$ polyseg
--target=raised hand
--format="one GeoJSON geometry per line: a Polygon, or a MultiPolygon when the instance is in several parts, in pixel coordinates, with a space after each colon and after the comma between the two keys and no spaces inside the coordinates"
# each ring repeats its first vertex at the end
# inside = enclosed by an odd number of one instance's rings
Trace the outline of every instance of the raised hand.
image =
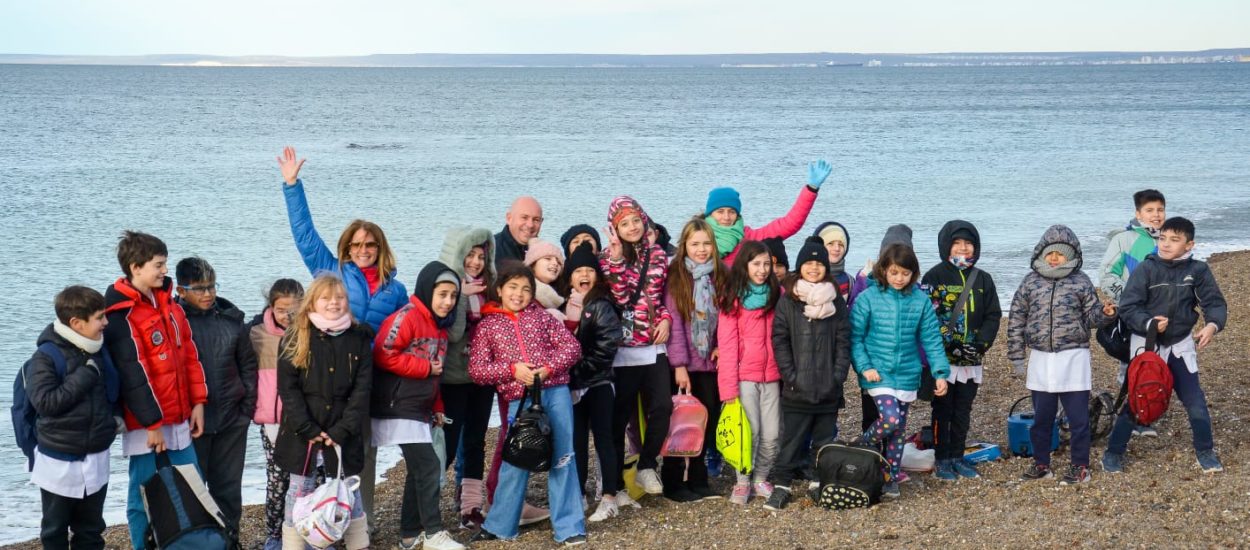
{"type": "Polygon", "coordinates": [[[819,189],[824,182],[831,173],[833,168],[825,160],[820,160],[815,162],[809,163],[808,168],[808,184],[815,189],[819,189]]]}
{"type": "Polygon", "coordinates": [[[298,178],[298,174],[306,159],[297,159],[295,150],[292,146],[288,146],[283,149],[283,154],[277,157],[278,162],[284,179],[287,185],[294,185],[298,178]]]}

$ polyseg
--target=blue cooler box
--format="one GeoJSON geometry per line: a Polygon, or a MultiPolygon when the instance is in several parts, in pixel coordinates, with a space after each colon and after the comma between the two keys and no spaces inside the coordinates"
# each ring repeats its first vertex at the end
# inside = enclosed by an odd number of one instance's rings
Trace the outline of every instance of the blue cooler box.
{"type": "MultiPolygon", "coordinates": [[[[1032,411],[1026,412],[1011,414],[1007,421],[1008,442],[1011,453],[1016,456],[1030,457],[1034,455],[1029,433],[1034,421],[1034,415],[1032,411]]],[[[1053,425],[1051,451],[1058,449],[1060,442],[1059,422],[1057,419],[1053,425]]]]}

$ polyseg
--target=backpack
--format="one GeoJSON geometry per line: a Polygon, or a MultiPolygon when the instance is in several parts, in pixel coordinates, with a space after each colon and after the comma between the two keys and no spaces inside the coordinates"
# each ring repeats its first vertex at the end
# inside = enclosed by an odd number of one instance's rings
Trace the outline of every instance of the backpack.
{"type": "Polygon", "coordinates": [[[812,497],[821,507],[839,510],[872,506],[880,502],[889,466],[880,452],[873,447],[850,444],[833,443],[824,445],[817,451],[816,468],[820,485],[812,497]]]}
{"type": "MultiPolygon", "coordinates": [[[[37,427],[38,412],[30,401],[26,388],[26,365],[22,366],[14,380],[11,410],[11,417],[17,444],[28,460],[28,468],[33,468],[35,448],[37,444],[37,427]]],[[[58,378],[63,379],[67,369],[66,359],[58,347],[52,342],[44,342],[38,346],[38,351],[52,359],[58,378]]]]}
{"type": "Polygon", "coordinates": [[[223,515],[214,501],[194,464],[172,466],[166,453],[156,453],[157,472],[139,488],[149,523],[147,534],[147,547],[174,550],[225,550],[231,547],[223,515]]]}
{"type": "Polygon", "coordinates": [[[708,411],[699,400],[688,393],[679,393],[672,397],[673,407],[669,431],[661,449],[661,457],[696,457],[704,452],[704,438],[706,431],[708,411]]]}
{"type": "Polygon", "coordinates": [[[541,403],[541,382],[536,376],[534,382],[522,398],[505,439],[502,455],[504,461],[518,468],[531,472],[545,472],[551,468],[554,451],[550,421],[541,403]],[[531,405],[525,409],[525,400],[527,396],[531,397],[531,405]]]}
{"type": "Polygon", "coordinates": [[[1148,323],[1145,345],[1130,363],[1114,409],[1120,410],[1122,402],[1138,425],[1149,425],[1161,417],[1168,407],[1173,389],[1173,378],[1167,363],[1157,352],[1156,340],[1157,334],[1156,321],[1152,320],[1148,323]]]}
{"type": "Polygon", "coordinates": [[[749,420],[742,407],[740,399],[736,398],[723,406],[719,416],[716,433],[716,448],[721,453],[723,460],[738,472],[745,475],[752,471],[753,445],[753,436],[749,420]]]}
{"type": "Polygon", "coordinates": [[[1097,341],[1109,356],[1123,363],[1129,363],[1131,359],[1131,347],[1130,340],[1132,333],[1121,318],[1117,318],[1115,323],[1097,328],[1095,335],[1097,341]]]}

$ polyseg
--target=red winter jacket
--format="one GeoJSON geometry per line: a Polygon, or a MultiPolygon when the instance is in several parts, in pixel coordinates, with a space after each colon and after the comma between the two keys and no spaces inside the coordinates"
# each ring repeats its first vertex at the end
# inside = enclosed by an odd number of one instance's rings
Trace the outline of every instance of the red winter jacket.
{"type": "Polygon", "coordinates": [[[123,276],[108,288],[105,295],[108,324],[105,333],[105,340],[121,379],[121,393],[127,430],[153,429],[162,425],[175,425],[189,420],[193,406],[207,403],[208,392],[204,373],[185,313],[172,297],[173,280],[166,276],[162,287],[152,289],[153,299],[148,299],[123,276]]]}
{"type": "Polygon", "coordinates": [[[718,381],[720,400],[726,401],[739,397],[739,381],[767,383],[781,380],[781,374],[775,358],[772,340],[772,333],[775,310],[771,309],[748,310],[739,305],[733,313],[719,312],[717,334],[719,354],[718,363],[718,381]]]}
{"type": "Polygon", "coordinates": [[[543,388],[567,385],[570,379],[569,368],[580,359],[581,348],[577,339],[535,300],[524,309],[515,314],[493,302],[485,305],[482,310],[483,317],[470,344],[469,374],[476,384],[495,386],[498,393],[507,401],[520,399],[526,388],[514,378],[512,366],[522,362],[548,368],[551,372],[544,381],[543,388]]]}
{"type": "Polygon", "coordinates": [[[371,406],[371,417],[376,418],[403,418],[429,422],[431,414],[445,412],[439,390],[440,376],[431,376],[431,362],[445,360],[448,343],[446,331],[438,328],[432,315],[418,297],[412,296],[409,303],[383,321],[375,338],[373,349],[374,367],[371,406]]]}

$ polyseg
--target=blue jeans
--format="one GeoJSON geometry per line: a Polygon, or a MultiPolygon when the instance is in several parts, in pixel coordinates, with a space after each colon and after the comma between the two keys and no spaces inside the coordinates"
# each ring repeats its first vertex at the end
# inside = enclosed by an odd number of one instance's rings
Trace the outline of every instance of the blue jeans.
{"type": "Polygon", "coordinates": [[[1070,461],[1072,465],[1088,467],[1091,439],[1089,421],[1089,408],[1090,390],[1057,393],[1032,391],[1032,401],[1034,412],[1034,422],[1029,432],[1035,463],[1050,466],[1051,460],[1054,424],[1058,414],[1058,406],[1062,404],[1070,430],[1070,461]]]}
{"type": "MultiPolygon", "coordinates": [[[[1194,449],[1199,452],[1213,449],[1214,445],[1211,419],[1204,393],[1200,385],[1198,373],[1190,373],[1183,359],[1169,354],[1167,363],[1173,378],[1174,392],[1186,410],[1192,433],[1194,449]]],[[[1126,408],[1117,418],[1109,439],[1107,451],[1116,454],[1124,454],[1127,450],[1127,445],[1136,423],[1126,408]]]]}
{"type": "MultiPolygon", "coordinates": [[[[151,452],[141,455],[131,456],[129,460],[129,480],[127,510],[128,528],[132,547],[136,550],[143,550],[148,523],[148,518],[145,511],[140,491],[141,485],[155,475],[157,469],[156,464],[156,454],[151,452]]],[[[165,453],[169,459],[171,465],[195,465],[198,472],[199,467],[193,444],[185,448],[177,451],[169,450],[165,453]]]]}
{"type": "MultiPolygon", "coordinates": [[[[548,476],[548,496],[555,541],[561,542],[573,536],[586,534],[573,446],[573,410],[570,393],[566,385],[542,389],[542,404],[549,418],[553,439],[553,464],[548,476]]],[[[501,465],[494,501],[483,527],[486,531],[503,539],[516,538],[527,485],[530,473],[505,462],[501,465]]],[[[508,418],[514,418],[521,401],[515,400],[508,403],[508,418]]]]}

